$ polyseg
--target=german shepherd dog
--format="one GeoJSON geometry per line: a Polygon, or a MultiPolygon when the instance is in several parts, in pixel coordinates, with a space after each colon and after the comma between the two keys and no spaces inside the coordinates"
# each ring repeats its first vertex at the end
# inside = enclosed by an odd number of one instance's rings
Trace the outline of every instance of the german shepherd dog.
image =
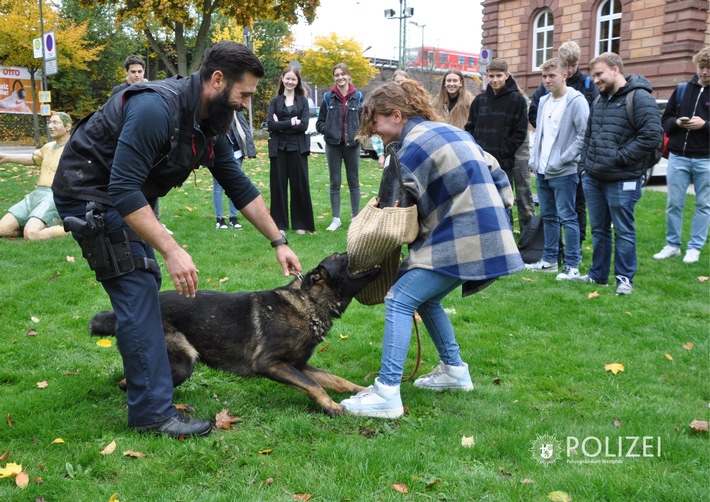
{"type": "MultiPolygon", "coordinates": [[[[336,253],[326,258],[304,276],[285,286],[270,290],[251,292],[226,293],[213,291],[198,291],[195,298],[186,298],[173,291],[159,292],[162,320],[174,386],[178,386],[192,375],[196,359],[212,368],[247,377],[263,377],[289,385],[308,394],[330,417],[344,414],[344,408],[329,397],[323,388],[340,393],[357,393],[364,387],[307,364],[316,346],[324,340],[333,323],[333,318],[340,318],[356,294],[380,275],[378,268],[355,274],[348,273],[348,255],[336,253]]],[[[89,323],[89,331],[96,336],[114,336],[115,313],[109,310],[98,313],[89,323]]]]}

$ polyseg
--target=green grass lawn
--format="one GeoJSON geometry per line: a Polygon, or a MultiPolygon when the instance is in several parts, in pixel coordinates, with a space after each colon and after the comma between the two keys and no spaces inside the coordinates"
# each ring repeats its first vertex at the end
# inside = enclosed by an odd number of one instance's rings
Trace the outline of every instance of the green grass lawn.
{"type": "MultiPolygon", "coordinates": [[[[576,501],[706,501],[710,489],[708,432],[696,432],[688,425],[694,420],[708,420],[710,398],[709,371],[710,283],[698,279],[710,275],[707,246],[698,264],[686,265],[679,258],[658,262],[650,257],[665,244],[665,194],[646,190],[636,209],[639,266],[633,296],[616,298],[613,287],[556,282],[553,274],[520,273],[503,279],[479,294],[464,299],[454,292],[445,301],[476,387],[470,394],[432,393],[403,383],[401,395],[408,412],[394,422],[348,416],[331,419],[303,394],[268,380],[241,378],[199,366],[192,378],[175,391],[175,402],[191,405],[195,416],[212,418],[227,407],[240,421],[207,437],[182,441],[143,435],[127,430],[125,397],[116,384],[123,374],[117,348],[100,348],[86,330],[89,318],[110,304],[71,237],[45,242],[0,239],[0,455],[9,452],[0,464],[17,463],[29,474],[29,485],[22,491],[12,478],[0,479],[0,501],[108,501],[112,496],[121,501],[247,501],[340,500],[545,501],[551,492],[563,491],[576,501]],[[562,446],[554,463],[544,466],[530,452],[545,437],[562,446]],[[99,451],[115,440],[117,451],[106,456],[99,451]],[[621,363],[625,370],[615,375],[604,366],[621,363]],[[462,438],[474,436],[474,446],[462,447],[462,438]],[[408,495],[394,488],[397,483],[407,486],[408,495]],[[143,453],[145,458],[123,455],[128,451],[143,453]]],[[[244,219],[244,231],[214,230],[210,173],[203,169],[161,200],[162,220],[200,268],[200,289],[235,291],[273,288],[286,283],[267,241],[244,219]]],[[[312,358],[314,364],[366,386],[379,368],[384,307],[366,307],[354,302],[312,358]]],[[[311,184],[317,232],[307,236],[287,235],[306,270],[331,253],[346,250],[346,231],[325,232],[330,220],[327,168],[323,154],[310,156],[311,184]]],[[[0,165],[0,212],[4,211],[35,186],[37,172],[20,166],[0,165]]],[[[268,159],[264,153],[243,166],[268,200],[268,159]]],[[[363,204],[376,192],[380,173],[374,161],[362,159],[361,168],[363,204]]],[[[423,329],[423,372],[438,363],[434,347],[423,329]]],[[[350,223],[349,201],[343,189],[343,227],[350,223]]],[[[591,236],[584,250],[583,273],[591,261],[591,236]]],[[[414,366],[417,346],[413,342],[406,371],[414,366]]],[[[686,207],[686,235],[693,206],[686,207]]]]}

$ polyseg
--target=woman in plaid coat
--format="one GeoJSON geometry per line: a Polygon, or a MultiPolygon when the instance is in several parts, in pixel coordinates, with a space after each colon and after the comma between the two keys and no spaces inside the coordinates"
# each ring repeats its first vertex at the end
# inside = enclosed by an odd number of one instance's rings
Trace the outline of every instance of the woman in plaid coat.
{"type": "Polygon", "coordinates": [[[341,403],[351,414],[383,418],[396,418],[404,414],[399,387],[410,341],[413,313],[418,311],[442,361],[432,372],[417,379],[413,385],[425,389],[470,391],[473,387],[467,364],[462,361],[451,323],[441,304],[442,299],[461,285],[465,294],[478,291],[500,277],[524,269],[505,210],[513,203],[512,191],[506,175],[491,156],[482,151],[469,133],[441,122],[430,104],[430,96],[414,81],[405,81],[400,84],[388,83],[374,91],[364,105],[360,133],[368,136],[379,134],[386,144],[397,143],[403,181],[409,193],[416,202],[420,227],[418,236],[409,246],[409,253],[401,265],[398,279],[385,298],[385,326],[381,370],[373,385],[341,403]]]}

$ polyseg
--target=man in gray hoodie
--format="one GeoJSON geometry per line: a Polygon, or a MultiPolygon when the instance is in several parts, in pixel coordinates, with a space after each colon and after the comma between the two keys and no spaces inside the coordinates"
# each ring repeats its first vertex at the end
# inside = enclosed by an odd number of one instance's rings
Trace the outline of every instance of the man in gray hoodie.
{"type": "Polygon", "coordinates": [[[552,273],[558,273],[557,258],[561,233],[560,224],[564,230],[565,251],[563,271],[557,275],[556,280],[571,280],[579,277],[580,242],[578,218],[575,210],[577,186],[579,181],[577,169],[589,114],[589,105],[581,92],[567,86],[568,64],[560,58],[551,58],[541,66],[543,82],[548,92],[539,101],[535,139],[531,151],[529,165],[537,174],[536,184],[541,216],[544,228],[544,246],[542,258],[538,262],[526,265],[527,270],[552,273]]]}

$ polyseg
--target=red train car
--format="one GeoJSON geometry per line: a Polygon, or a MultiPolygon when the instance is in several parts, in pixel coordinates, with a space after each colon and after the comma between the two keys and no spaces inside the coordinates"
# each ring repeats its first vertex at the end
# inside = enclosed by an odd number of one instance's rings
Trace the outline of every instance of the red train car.
{"type": "Polygon", "coordinates": [[[479,69],[479,62],[480,54],[478,53],[450,50],[438,47],[425,46],[420,48],[410,49],[408,67],[412,68],[416,68],[437,73],[443,73],[450,69],[454,68],[459,70],[466,75],[476,75],[480,76],[479,69]]]}

